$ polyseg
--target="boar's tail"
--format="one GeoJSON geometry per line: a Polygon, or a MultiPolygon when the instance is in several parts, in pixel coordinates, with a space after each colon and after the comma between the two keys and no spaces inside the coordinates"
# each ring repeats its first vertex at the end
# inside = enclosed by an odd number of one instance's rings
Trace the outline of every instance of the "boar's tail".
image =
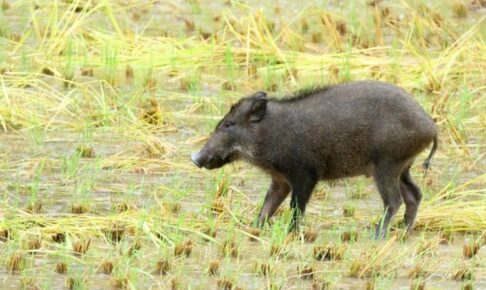
{"type": "Polygon", "coordinates": [[[423,163],[422,167],[424,174],[424,178],[427,174],[427,172],[430,166],[430,163],[432,158],[436,151],[438,144],[438,139],[437,135],[436,135],[433,140],[433,145],[431,150],[428,156],[423,163]]]}

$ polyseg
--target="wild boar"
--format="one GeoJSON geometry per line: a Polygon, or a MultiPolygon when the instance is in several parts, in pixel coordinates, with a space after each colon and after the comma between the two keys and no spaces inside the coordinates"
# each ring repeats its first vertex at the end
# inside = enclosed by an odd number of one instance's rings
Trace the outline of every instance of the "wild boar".
{"type": "Polygon", "coordinates": [[[341,84],[303,90],[284,98],[269,98],[265,92],[260,91],[238,101],[217,125],[209,140],[199,152],[192,154],[191,158],[195,165],[209,169],[218,168],[236,160],[244,160],[262,169],[270,175],[272,181],[265,198],[263,207],[258,218],[259,225],[264,225],[291,191],[291,207],[294,211],[290,227],[295,230],[318,180],[331,180],[361,175],[372,176],[384,203],[384,214],[375,232],[376,239],[385,237],[391,218],[395,215],[403,200],[406,206],[404,220],[408,230],[412,229],[422,197],[421,191],[411,178],[410,169],[417,155],[433,143],[432,149],[422,166],[427,169],[437,148],[438,134],[434,122],[416,101],[404,90],[394,85],[377,81],[358,81],[341,84]]]}

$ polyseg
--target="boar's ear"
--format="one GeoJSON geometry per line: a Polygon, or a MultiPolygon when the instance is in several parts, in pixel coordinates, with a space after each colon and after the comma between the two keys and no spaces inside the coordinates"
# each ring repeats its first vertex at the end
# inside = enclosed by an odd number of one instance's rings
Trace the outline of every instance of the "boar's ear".
{"type": "Polygon", "coordinates": [[[253,122],[259,122],[264,117],[266,110],[267,101],[266,94],[265,92],[258,92],[253,96],[256,96],[251,105],[250,114],[250,121],[253,122]]]}

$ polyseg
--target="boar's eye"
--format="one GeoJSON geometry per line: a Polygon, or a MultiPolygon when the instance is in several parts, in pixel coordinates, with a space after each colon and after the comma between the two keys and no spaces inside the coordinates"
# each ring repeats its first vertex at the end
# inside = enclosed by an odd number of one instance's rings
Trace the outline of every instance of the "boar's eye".
{"type": "Polygon", "coordinates": [[[235,125],[235,123],[230,121],[225,121],[223,124],[223,128],[227,128],[231,127],[235,125]]]}

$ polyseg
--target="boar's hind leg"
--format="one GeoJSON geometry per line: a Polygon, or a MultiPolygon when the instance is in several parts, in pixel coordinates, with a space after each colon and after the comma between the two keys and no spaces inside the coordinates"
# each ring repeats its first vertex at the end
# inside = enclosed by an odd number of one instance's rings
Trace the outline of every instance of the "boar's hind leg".
{"type": "Polygon", "coordinates": [[[291,181],[292,190],[291,201],[290,205],[293,212],[291,223],[288,231],[296,231],[298,228],[300,223],[300,219],[303,215],[305,211],[306,206],[309,200],[313,190],[317,182],[317,178],[314,178],[311,174],[303,177],[298,180],[291,181]]]}
{"type": "Polygon", "coordinates": [[[288,195],[290,191],[290,187],[287,181],[280,178],[274,177],[273,176],[271,185],[266,194],[263,207],[259,215],[258,222],[258,226],[262,227],[265,223],[275,212],[288,195]]]}
{"type": "Polygon", "coordinates": [[[384,238],[386,235],[391,218],[396,214],[402,202],[402,199],[400,191],[399,176],[403,167],[399,164],[387,163],[375,165],[374,179],[384,204],[384,214],[376,229],[375,234],[375,239],[384,238]]]}
{"type": "Polygon", "coordinates": [[[407,167],[402,173],[400,177],[400,181],[401,193],[406,206],[406,211],[404,217],[405,222],[408,231],[412,230],[417,213],[418,209],[420,203],[422,198],[422,194],[418,186],[414,183],[412,179],[409,171],[410,167],[407,167]]]}

